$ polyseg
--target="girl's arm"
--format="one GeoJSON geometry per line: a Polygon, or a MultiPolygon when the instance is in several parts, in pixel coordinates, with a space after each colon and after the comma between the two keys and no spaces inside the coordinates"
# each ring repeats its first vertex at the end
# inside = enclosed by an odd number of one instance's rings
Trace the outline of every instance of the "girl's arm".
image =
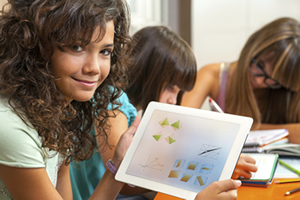
{"type": "MultiPolygon", "coordinates": [[[[128,121],[126,115],[122,112],[118,110],[114,111],[116,115],[116,117],[110,117],[108,122],[111,126],[110,133],[108,139],[109,144],[112,145],[112,149],[107,148],[104,152],[101,151],[101,147],[99,150],[101,158],[104,164],[110,159],[112,158],[114,154],[115,148],[119,140],[122,135],[128,128],[128,121]]],[[[122,189],[120,193],[124,195],[131,195],[140,194],[148,191],[148,190],[141,188],[137,187],[133,187],[135,188],[130,187],[126,184],[122,189]]],[[[97,143],[100,144],[102,138],[98,137],[97,138],[97,143]]],[[[97,136],[97,132],[95,128],[96,134],[97,136]]]]}
{"type": "MultiPolygon", "coordinates": [[[[111,146],[111,148],[106,148],[104,152],[101,148],[100,146],[99,150],[100,154],[102,160],[104,164],[110,159],[112,158],[114,154],[115,148],[120,138],[124,132],[128,129],[128,125],[127,118],[125,115],[125,114],[118,110],[114,111],[108,111],[111,116],[113,112],[116,114],[116,117],[110,117],[108,121],[108,123],[111,127],[110,128],[110,132],[108,138],[108,142],[111,146]]],[[[102,140],[101,136],[98,136],[96,138],[98,145],[101,144],[102,140]]],[[[95,131],[96,135],[98,135],[98,132],[96,128],[95,127],[95,131]]]]}
{"type": "MultiPolygon", "coordinates": [[[[4,183],[8,190],[14,200],[30,200],[35,199],[52,200],[54,199],[59,200],[63,199],[62,197],[52,184],[46,171],[45,168],[23,168],[9,167],[4,165],[0,165],[0,177],[4,183]]],[[[59,191],[63,193],[65,199],[72,199],[72,194],[69,194],[69,192],[63,192],[62,187],[59,191]]],[[[67,191],[71,191],[71,188],[68,188],[67,191]]]]}
{"type": "Polygon", "coordinates": [[[192,90],[188,92],[185,92],[183,96],[181,101],[181,105],[184,106],[196,108],[201,108],[201,107],[207,96],[209,96],[216,100],[218,98],[219,84],[219,80],[220,64],[218,63],[216,64],[212,64],[202,67],[197,73],[196,83],[195,84],[192,90]]]}
{"type": "MultiPolygon", "coordinates": [[[[124,184],[115,180],[115,175],[111,172],[107,169],[103,176],[96,188],[90,199],[115,199],[118,194],[122,188],[124,184]]],[[[132,124],[128,130],[123,134],[122,135],[117,145],[116,146],[115,151],[112,158],[113,163],[118,167],[119,167],[128,148],[132,141],[134,133],[135,133],[140,121],[138,116],[132,124]]]]}
{"type": "Polygon", "coordinates": [[[64,161],[64,163],[61,166],[58,172],[57,183],[57,184],[56,188],[59,193],[62,197],[64,199],[68,199],[72,200],[72,191],[70,177],[69,169],[69,165],[66,166],[64,161]]]}

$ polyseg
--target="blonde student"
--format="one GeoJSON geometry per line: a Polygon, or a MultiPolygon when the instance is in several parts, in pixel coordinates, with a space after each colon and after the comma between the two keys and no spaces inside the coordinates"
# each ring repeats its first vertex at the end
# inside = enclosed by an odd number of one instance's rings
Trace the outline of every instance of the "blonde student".
{"type": "MultiPolygon", "coordinates": [[[[130,60],[128,85],[122,95],[118,100],[123,105],[116,111],[112,111],[115,116],[108,119],[111,126],[110,133],[108,140],[112,147],[111,149],[108,148],[104,151],[98,150],[91,159],[74,165],[71,169],[72,186],[79,189],[76,195],[78,199],[84,199],[92,193],[96,183],[102,178],[102,171],[106,171],[104,165],[111,157],[114,151],[114,147],[119,139],[121,133],[128,128],[137,114],[136,110],[142,112],[147,106],[150,101],[157,101],[170,104],[176,104],[180,92],[192,90],[196,79],[196,71],[197,67],[194,55],[191,49],[187,43],[167,27],[161,26],[153,26],[143,28],[133,35],[133,42],[131,48],[127,50],[130,60]]],[[[240,185],[240,181],[226,180],[214,183],[198,194],[197,199],[214,199],[218,198],[223,199],[236,199],[236,188],[240,185]]],[[[135,187],[133,188],[125,184],[118,198],[141,199],[151,198],[145,189],[135,187]]],[[[243,159],[239,163],[244,166],[255,167],[254,161],[251,157],[250,160],[243,159]]],[[[241,168],[236,170],[239,175],[243,173],[251,173],[241,168]]],[[[102,138],[97,136],[97,143],[103,143],[102,138]]]]}
{"type": "MultiPolygon", "coordinates": [[[[8,4],[2,11],[0,18],[0,161],[0,199],[52,199],[73,199],[69,174],[69,163],[73,160],[81,161],[89,158],[92,154],[95,147],[94,138],[89,134],[94,120],[98,122],[97,130],[101,136],[104,145],[106,145],[108,136],[104,128],[107,123],[108,116],[107,105],[120,96],[121,86],[125,83],[118,77],[123,76],[126,63],[126,57],[123,50],[130,41],[128,34],[129,22],[126,2],[118,0],[8,0],[8,4]],[[110,85],[114,85],[115,91],[111,92],[110,85]],[[98,121],[96,116],[103,116],[98,121]]],[[[114,175],[108,170],[89,199],[114,199],[124,184],[114,180],[114,175]]],[[[133,124],[122,136],[111,158],[117,167],[120,164],[139,122],[138,118],[133,124]]]]}
{"type": "Polygon", "coordinates": [[[251,35],[243,48],[237,61],[229,63],[216,63],[205,66],[198,71],[195,87],[190,91],[184,94],[182,101],[182,105],[191,107],[200,108],[208,95],[216,100],[221,107],[226,113],[230,113],[252,117],[254,121],[252,129],[275,129],[284,128],[289,130],[289,141],[293,143],[300,143],[300,139],[299,135],[300,129],[300,60],[300,25],[297,20],[290,18],[280,18],[269,23],[258,30],[251,35]]]}

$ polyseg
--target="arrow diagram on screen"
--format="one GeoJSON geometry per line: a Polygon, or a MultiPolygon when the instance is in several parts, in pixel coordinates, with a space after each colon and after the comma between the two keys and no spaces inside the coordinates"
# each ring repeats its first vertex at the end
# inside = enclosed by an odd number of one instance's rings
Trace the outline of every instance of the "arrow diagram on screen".
{"type": "Polygon", "coordinates": [[[203,144],[198,154],[198,156],[209,157],[207,158],[217,159],[219,154],[220,154],[222,147],[219,147],[211,145],[203,144]]]}

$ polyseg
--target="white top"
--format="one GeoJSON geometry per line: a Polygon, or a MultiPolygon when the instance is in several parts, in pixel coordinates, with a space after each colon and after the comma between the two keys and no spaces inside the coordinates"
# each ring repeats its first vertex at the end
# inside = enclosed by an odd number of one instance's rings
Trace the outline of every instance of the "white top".
{"type": "MultiPolygon", "coordinates": [[[[41,148],[41,139],[35,129],[29,127],[13,112],[11,108],[8,104],[6,99],[0,98],[0,123],[1,121],[0,130],[0,164],[6,166],[24,168],[45,168],[53,185],[56,186],[57,180],[57,173],[64,159],[57,153],[53,151],[49,152],[46,148],[41,148]]],[[[12,199],[0,177],[0,199],[12,199]]]]}

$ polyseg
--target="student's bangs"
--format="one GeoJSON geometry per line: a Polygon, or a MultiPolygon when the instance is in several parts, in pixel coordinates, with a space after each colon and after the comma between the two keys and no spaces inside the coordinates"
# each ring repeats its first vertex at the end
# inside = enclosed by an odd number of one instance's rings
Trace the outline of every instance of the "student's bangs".
{"type": "MultiPolygon", "coordinates": [[[[272,52],[273,54],[274,59],[272,65],[273,65],[273,69],[271,77],[277,81],[287,89],[288,89],[292,91],[299,91],[300,87],[300,78],[299,80],[300,74],[300,49],[298,43],[298,38],[288,38],[290,39],[281,40],[277,43],[271,46],[267,49],[273,49],[272,52]]],[[[266,50],[264,54],[264,55],[272,51],[269,50],[266,50]]]]}
{"type": "Polygon", "coordinates": [[[194,58],[190,56],[186,55],[184,56],[188,56],[184,58],[188,60],[184,62],[185,61],[180,62],[178,61],[176,62],[172,71],[170,71],[170,80],[171,85],[177,85],[181,90],[186,91],[190,91],[194,86],[196,79],[196,73],[197,68],[195,58],[194,58]]]}

